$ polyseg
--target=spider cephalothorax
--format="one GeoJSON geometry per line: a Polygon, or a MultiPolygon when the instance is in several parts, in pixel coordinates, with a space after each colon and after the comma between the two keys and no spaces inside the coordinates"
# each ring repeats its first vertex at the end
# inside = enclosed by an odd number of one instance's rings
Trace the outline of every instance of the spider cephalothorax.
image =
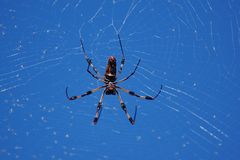
{"type": "MultiPolygon", "coordinates": [[[[93,64],[91,59],[88,56],[84,48],[82,39],[80,39],[82,49],[84,53],[85,58],[88,63],[88,65],[87,72],[91,74],[91,76],[100,81],[104,83],[104,85],[77,96],[73,96],[69,97],[68,92],[68,86],[66,89],[66,97],[70,100],[74,100],[85,96],[93,93],[101,89],[104,89],[99,100],[95,116],[93,120],[93,124],[97,124],[98,119],[99,119],[102,108],[102,102],[105,94],[106,95],[117,95],[120,102],[121,108],[122,108],[131,124],[135,124],[136,113],[137,111],[137,107],[135,107],[135,111],[134,118],[131,117],[127,111],[126,105],[125,104],[122,99],[118,90],[119,89],[133,96],[144,99],[149,100],[154,100],[160,93],[162,89],[162,84],[158,93],[154,96],[143,96],[139,95],[134,92],[118,86],[118,84],[125,81],[131,77],[135,72],[140,62],[140,58],[133,72],[129,75],[118,81],[116,81],[117,79],[116,63],[116,59],[113,55],[108,58],[108,61],[104,77],[102,77],[96,68],[93,64]],[[89,68],[91,67],[95,73],[92,73],[89,68]]],[[[125,61],[125,59],[121,41],[120,37],[118,34],[118,38],[122,53],[122,58],[120,68],[117,74],[121,74],[125,61]]]]}
{"type": "Polygon", "coordinates": [[[107,82],[107,85],[105,93],[107,95],[115,95],[116,93],[116,85],[112,82],[107,82]]]}

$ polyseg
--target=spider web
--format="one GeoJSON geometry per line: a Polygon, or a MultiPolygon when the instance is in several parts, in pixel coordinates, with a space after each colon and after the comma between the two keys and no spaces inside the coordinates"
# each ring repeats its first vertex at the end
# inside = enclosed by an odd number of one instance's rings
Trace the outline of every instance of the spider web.
{"type": "Polygon", "coordinates": [[[1,8],[0,32],[1,52],[0,75],[1,113],[0,155],[1,159],[135,159],[155,159],[159,157],[163,159],[237,159],[239,155],[239,112],[240,98],[237,92],[240,88],[239,83],[239,57],[240,45],[239,2],[232,0],[221,2],[210,0],[197,1],[187,0],[181,1],[169,0],[161,1],[129,0],[98,1],[72,0],[67,2],[59,0],[26,2],[19,3],[2,0],[0,4],[1,8]],[[144,101],[121,92],[122,97],[127,106],[129,113],[133,116],[135,105],[139,106],[136,125],[132,127],[123,112],[116,96],[104,96],[103,110],[97,126],[91,124],[102,91],[75,101],[67,101],[65,95],[65,87],[69,86],[69,94],[78,95],[101,85],[86,72],[87,65],[80,47],[80,35],[83,39],[85,50],[103,76],[108,56],[112,55],[116,57],[119,66],[122,57],[117,35],[119,33],[121,37],[126,60],[120,79],[132,72],[137,62],[141,58],[140,66],[135,74],[120,86],[143,95],[155,95],[163,83],[163,91],[155,101],[144,101]]]}

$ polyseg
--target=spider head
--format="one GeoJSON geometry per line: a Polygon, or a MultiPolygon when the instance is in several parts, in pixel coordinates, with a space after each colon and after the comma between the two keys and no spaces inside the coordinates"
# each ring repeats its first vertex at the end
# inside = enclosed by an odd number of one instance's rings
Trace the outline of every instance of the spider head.
{"type": "Polygon", "coordinates": [[[116,64],[116,58],[114,56],[110,56],[108,59],[108,64],[112,65],[116,64]]]}

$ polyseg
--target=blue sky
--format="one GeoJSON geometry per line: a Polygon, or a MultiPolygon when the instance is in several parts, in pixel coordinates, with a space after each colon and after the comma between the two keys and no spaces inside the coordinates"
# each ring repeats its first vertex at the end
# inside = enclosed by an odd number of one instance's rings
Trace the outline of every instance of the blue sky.
{"type": "Polygon", "coordinates": [[[156,1],[138,0],[89,1],[85,0],[76,0],[66,1],[58,0],[44,1],[40,0],[32,1],[11,1],[1,0],[0,5],[0,47],[1,51],[0,76],[0,121],[1,125],[0,134],[0,159],[54,159],[58,160],[71,159],[92,159],[97,160],[112,159],[116,160],[127,159],[161,159],[165,160],[204,159],[234,160],[239,159],[240,135],[239,111],[240,97],[238,91],[240,87],[239,81],[240,35],[239,2],[232,0],[206,0],[202,1],[185,0],[181,1],[171,0],[156,1]],[[65,96],[65,88],[69,86],[69,94],[78,95],[102,85],[87,73],[87,65],[80,47],[80,33],[83,39],[85,50],[103,76],[108,57],[112,55],[116,57],[119,66],[121,59],[121,52],[116,33],[120,34],[126,59],[122,74],[117,78],[123,78],[133,71],[138,59],[141,58],[141,63],[135,75],[120,86],[142,95],[155,95],[163,84],[163,90],[157,99],[153,101],[145,101],[120,92],[130,114],[133,115],[135,106],[139,107],[135,126],[129,123],[121,108],[117,96],[105,96],[103,103],[103,110],[98,124],[93,127],[92,122],[101,93],[100,91],[75,101],[68,101],[65,96]]]}

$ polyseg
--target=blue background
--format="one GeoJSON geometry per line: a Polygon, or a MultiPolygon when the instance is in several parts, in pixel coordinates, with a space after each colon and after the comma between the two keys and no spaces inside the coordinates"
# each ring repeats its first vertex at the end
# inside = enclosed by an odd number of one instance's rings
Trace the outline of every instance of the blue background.
{"type": "Polygon", "coordinates": [[[240,137],[239,123],[240,103],[240,71],[240,10],[239,1],[233,0],[158,0],[124,0],[102,1],[72,0],[68,1],[60,0],[11,1],[1,0],[0,5],[0,121],[0,159],[54,159],[58,160],[73,159],[92,159],[96,160],[111,159],[117,160],[128,159],[144,159],[149,160],[156,159],[171,160],[201,159],[235,160],[239,159],[240,137]],[[119,65],[121,58],[121,52],[117,36],[117,31],[121,35],[126,61],[121,78],[129,74],[134,68],[139,58],[142,60],[136,74],[120,86],[130,89],[140,94],[154,95],[163,83],[163,91],[155,101],[147,101],[122,93],[121,94],[130,114],[134,114],[134,106],[139,106],[136,124],[132,126],[128,121],[121,108],[117,96],[105,96],[101,118],[96,126],[91,124],[101,92],[96,93],[75,101],[67,101],[65,94],[65,87],[69,85],[69,93],[74,96],[101,85],[86,72],[87,65],[80,47],[80,34],[81,32],[86,50],[100,72],[104,74],[107,58],[111,55],[116,56],[119,65]]]}

